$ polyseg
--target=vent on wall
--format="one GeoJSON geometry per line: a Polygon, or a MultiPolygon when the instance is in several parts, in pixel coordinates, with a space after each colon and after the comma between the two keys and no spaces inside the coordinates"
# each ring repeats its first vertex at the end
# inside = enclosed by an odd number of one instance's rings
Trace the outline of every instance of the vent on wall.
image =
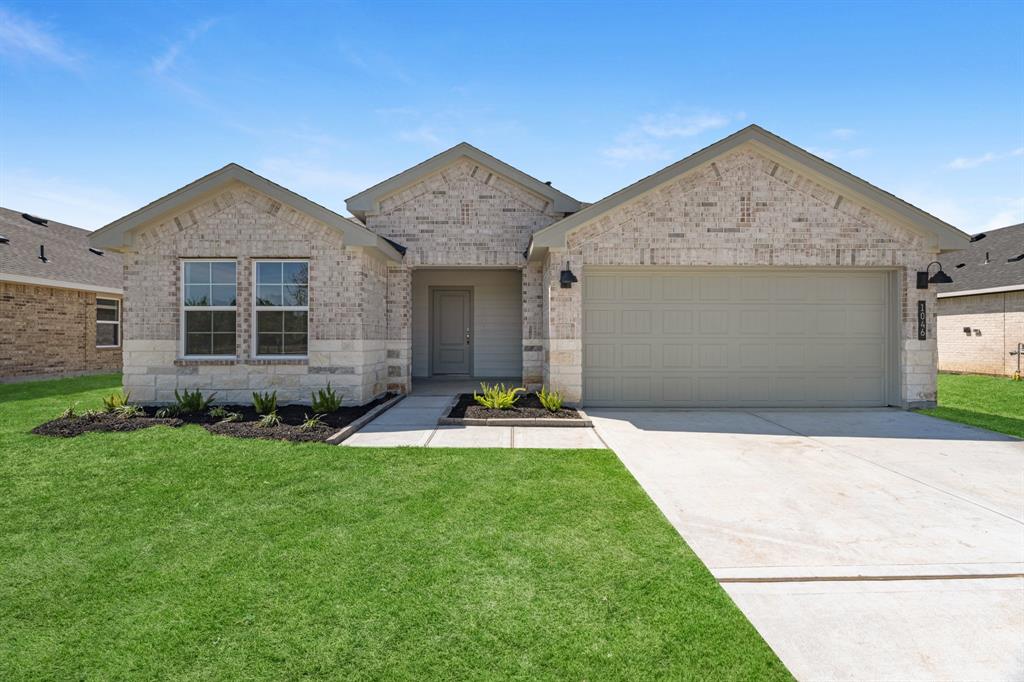
{"type": "Polygon", "coordinates": [[[89,251],[94,254],[99,256],[103,256],[104,255],[104,251],[91,247],[89,247],[89,251]]]}
{"type": "Polygon", "coordinates": [[[1007,259],[1007,262],[1017,262],[1023,260],[1024,260],[1024,254],[1023,254],[1018,255],[1018,256],[1010,258],[1007,259]]]}
{"type": "Polygon", "coordinates": [[[49,261],[45,254],[45,249],[44,245],[40,245],[39,250],[39,254],[38,259],[44,263],[48,263],[49,261]]]}
{"type": "Polygon", "coordinates": [[[27,220],[32,223],[44,226],[48,225],[48,220],[35,216],[25,213],[21,214],[23,219],[27,220]]]}

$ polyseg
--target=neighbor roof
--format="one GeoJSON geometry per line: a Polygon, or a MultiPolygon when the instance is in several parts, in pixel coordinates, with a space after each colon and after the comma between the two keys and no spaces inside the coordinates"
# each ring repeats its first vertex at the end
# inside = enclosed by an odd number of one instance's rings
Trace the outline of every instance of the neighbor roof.
{"type": "Polygon", "coordinates": [[[549,200],[554,211],[562,213],[570,213],[580,210],[580,202],[556,189],[465,142],[461,143],[353,196],[346,200],[346,206],[352,214],[363,220],[366,214],[377,211],[381,199],[402,189],[436,172],[462,158],[467,158],[549,200]]]}
{"type": "Polygon", "coordinates": [[[529,254],[531,258],[538,258],[549,248],[563,248],[570,232],[588,222],[744,144],[757,144],[763,150],[810,170],[827,182],[864,199],[881,212],[936,238],[939,250],[961,249],[967,243],[968,235],[930,214],[806,151],[757,125],[750,125],[727,137],[535,233],[531,239],[529,254]]]}
{"type": "Polygon", "coordinates": [[[395,261],[401,261],[402,257],[398,250],[387,240],[374,233],[356,221],[336,213],[235,163],[231,163],[187,185],[92,233],[91,242],[95,247],[121,248],[130,243],[130,232],[143,225],[151,223],[173,213],[235,181],[240,182],[274,199],[341,231],[347,245],[375,248],[387,257],[395,261]]]}
{"type": "Polygon", "coordinates": [[[938,285],[939,297],[960,296],[1001,291],[1024,290],[1024,223],[978,234],[967,248],[944,255],[942,264],[944,271],[954,279],[953,283],[938,285]]]}
{"type": "Polygon", "coordinates": [[[46,220],[44,225],[28,220],[22,212],[0,207],[0,235],[6,239],[6,243],[0,242],[0,280],[114,294],[122,293],[123,272],[122,259],[119,254],[107,251],[100,254],[90,252],[89,231],[52,220],[46,220]],[[47,260],[40,260],[40,245],[47,260]]]}

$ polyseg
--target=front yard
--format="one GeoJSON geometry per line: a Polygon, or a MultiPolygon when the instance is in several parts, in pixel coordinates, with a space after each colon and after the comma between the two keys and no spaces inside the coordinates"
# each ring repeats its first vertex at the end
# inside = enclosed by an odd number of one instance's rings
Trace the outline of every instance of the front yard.
{"type": "Polygon", "coordinates": [[[976,375],[940,374],[938,378],[938,407],[920,412],[930,415],[1024,438],[1024,381],[1012,381],[1008,378],[976,375]]]}
{"type": "Polygon", "coordinates": [[[261,679],[300,678],[391,679],[766,679],[789,678],[783,666],[610,451],[367,449],[227,438],[193,425],[57,439],[31,435],[29,429],[54,417],[72,401],[92,409],[119,384],[116,376],[0,386],[0,679],[261,679]]]}

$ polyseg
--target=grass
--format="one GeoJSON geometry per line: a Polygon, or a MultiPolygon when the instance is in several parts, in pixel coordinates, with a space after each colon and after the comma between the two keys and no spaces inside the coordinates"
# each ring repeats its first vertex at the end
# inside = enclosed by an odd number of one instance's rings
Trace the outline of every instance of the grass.
{"type": "Polygon", "coordinates": [[[116,375],[0,386],[0,679],[509,679],[789,679],[786,669],[609,450],[366,449],[229,439],[192,426],[54,440],[28,434],[30,428],[57,415],[71,400],[88,409],[118,385],[116,375]]]}
{"type": "Polygon", "coordinates": [[[920,411],[925,414],[1024,438],[1024,382],[1012,381],[1008,378],[976,375],[939,374],[938,379],[938,407],[920,411]]]}

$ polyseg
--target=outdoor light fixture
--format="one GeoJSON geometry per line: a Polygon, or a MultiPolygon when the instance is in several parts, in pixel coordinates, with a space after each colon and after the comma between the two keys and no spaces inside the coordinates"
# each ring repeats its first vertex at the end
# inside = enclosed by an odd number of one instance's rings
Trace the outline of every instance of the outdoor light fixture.
{"type": "Polygon", "coordinates": [[[917,271],[917,289],[927,289],[929,283],[938,284],[948,284],[953,282],[952,278],[942,270],[941,262],[933,261],[927,266],[925,271],[917,271]],[[929,278],[929,273],[931,265],[938,265],[938,271],[929,278]]]}
{"type": "Polygon", "coordinates": [[[571,270],[568,261],[565,268],[560,274],[560,280],[561,288],[571,288],[573,283],[578,282],[577,278],[571,270]]]}

